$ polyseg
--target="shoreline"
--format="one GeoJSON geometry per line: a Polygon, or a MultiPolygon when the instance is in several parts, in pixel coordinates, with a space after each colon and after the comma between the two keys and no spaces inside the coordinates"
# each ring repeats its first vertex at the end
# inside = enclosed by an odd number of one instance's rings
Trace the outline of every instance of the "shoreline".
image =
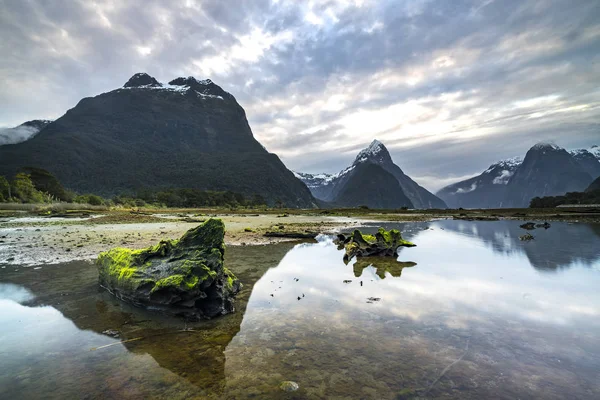
{"type": "Polygon", "coordinates": [[[0,213],[0,269],[19,267],[36,267],[80,260],[93,260],[102,252],[115,247],[144,248],[155,244],[164,239],[177,239],[185,232],[209,218],[221,218],[226,226],[225,245],[230,246],[256,246],[302,240],[282,237],[264,237],[265,232],[294,233],[310,232],[332,234],[344,229],[359,227],[367,223],[390,222],[424,222],[445,219],[459,219],[469,221],[515,220],[584,223],[600,223],[600,213],[547,210],[435,210],[398,212],[354,209],[342,210],[272,210],[258,214],[253,210],[238,211],[206,210],[161,210],[157,212],[106,211],[92,210],[88,212],[79,210],[57,217],[32,213],[0,213]]]}

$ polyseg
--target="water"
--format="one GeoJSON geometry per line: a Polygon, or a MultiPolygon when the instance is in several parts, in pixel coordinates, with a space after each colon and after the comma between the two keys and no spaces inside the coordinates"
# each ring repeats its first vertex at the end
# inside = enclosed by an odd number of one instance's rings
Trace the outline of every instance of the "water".
{"type": "Polygon", "coordinates": [[[41,269],[8,267],[0,271],[0,398],[15,399],[48,398],[97,398],[352,399],[454,398],[467,399],[498,398],[583,399],[600,398],[600,225],[554,223],[550,229],[531,231],[536,240],[521,243],[518,238],[523,232],[516,221],[484,222],[440,221],[431,223],[387,224],[386,228],[397,227],[418,247],[401,249],[399,260],[406,264],[344,265],[341,253],[328,237],[314,243],[228,248],[227,263],[246,285],[237,300],[238,312],[212,321],[190,324],[122,304],[98,288],[94,265],[84,262],[46,266],[41,269]],[[298,383],[299,390],[287,393],[278,387],[284,380],[298,383]],[[119,331],[119,339],[110,336],[109,330],[119,331]]]}

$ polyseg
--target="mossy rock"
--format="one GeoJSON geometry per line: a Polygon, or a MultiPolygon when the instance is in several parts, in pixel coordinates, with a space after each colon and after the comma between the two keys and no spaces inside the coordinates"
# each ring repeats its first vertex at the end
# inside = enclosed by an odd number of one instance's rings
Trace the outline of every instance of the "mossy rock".
{"type": "Polygon", "coordinates": [[[178,240],[165,240],[152,247],[140,250],[134,250],[126,248],[116,248],[100,254],[96,262],[99,270],[100,285],[122,300],[141,306],[160,310],[170,314],[179,315],[193,320],[212,317],[234,312],[234,297],[242,286],[233,273],[223,266],[225,250],[224,239],[224,223],[218,219],[210,219],[204,223],[188,231],[178,240]]]}
{"type": "Polygon", "coordinates": [[[402,246],[407,247],[412,247],[416,245],[403,239],[400,232],[395,229],[387,231],[380,227],[378,231],[375,235],[363,234],[357,229],[348,237],[342,234],[338,235],[337,242],[340,249],[345,248],[344,262],[347,263],[354,257],[398,257],[397,249],[402,246]]]}

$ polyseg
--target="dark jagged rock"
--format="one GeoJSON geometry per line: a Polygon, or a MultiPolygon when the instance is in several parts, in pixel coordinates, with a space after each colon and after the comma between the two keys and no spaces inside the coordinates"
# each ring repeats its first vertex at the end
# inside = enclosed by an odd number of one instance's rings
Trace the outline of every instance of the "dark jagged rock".
{"type": "Polygon", "coordinates": [[[415,266],[416,262],[404,262],[398,261],[394,258],[374,257],[359,257],[353,266],[353,271],[356,278],[360,277],[364,269],[371,266],[376,269],[376,273],[381,279],[385,279],[386,271],[393,277],[400,277],[403,269],[415,266]]]}
{"type": "Polygon", "coordinates": [[[540,228],[549,229],[551,226],[551,224],[547,222],[542,223],[544,224],[539,224],[539,223],[535,225],[536,228],[540,228]]]}
{"type": "Polygon", "coordinates": [[[533,222],[528,222],[521,225],[520,224],[520,228],[528,230],[534,230],[536,228],[536,224],[533,222]]]}
{"type": "Polygon", "coordinates": [[[211,219],[203,224],[186,232],[179,240],[167,240],[147,249],[135,250],[124,248],[116,248],[100,254],[96,263],[99,269],[100,285],[108,290],[120,299],[137,305],[147,307],[194,320],[226,314],[234,311],[234,296],[239,292],[241,285],[233,273],[223,266],[224,252],[224,223],[217,219],[211,219]]]}
{"type": "Polygon", "coordinates": [[[149,87],[159,87],[163,86],[154,78],[146,73],[136,73],[126,82],[124,86],[125,88],[134,87],[140,87],[144,86],[149,87]]]}
{"type": "Polygon", "coordinates": [[[403,240],[400,232],[394,229],[387,231],[380,227],[378,231],[375,235],[362,234],[359,230],[355,230],[351,235],[347,237],[343,234],[339,234],[336,241],[339,247],[345,248],[344,262],[347,264],[354,256],[359,257],[398,257],[397,249],[402,246],[407,247],[412,247],[417,246],[410,242],[403,240]]]}
{"type": "Polygon", "coordinates": [[[529,233],[527,233],[518,237],[522,241],[530,241],[534,239],[534,236],[529,233]]]}

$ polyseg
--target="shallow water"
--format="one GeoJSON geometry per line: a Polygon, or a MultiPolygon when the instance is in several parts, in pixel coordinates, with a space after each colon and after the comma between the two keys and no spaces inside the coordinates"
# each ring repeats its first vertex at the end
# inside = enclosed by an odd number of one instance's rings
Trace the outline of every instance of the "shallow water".
{"type": "Polygon", "coordinates": [[[328,237],[313,243],[228,248],[227,263],[246,285],[237,300],[238,312],[212,321],[190,324],[125,305],[98,288],[94,265],[84,262],[46,266],[42,269],[11,267],[0,269],[0,398],[15,399],[48,398],[283,398],[314,399],[489,398],[592,399],[600,396],[600,225],[554,223],[550,229],[531,231],[536,240],[522,243],[517,237],[523,233],[517,221],[482,222],[440,221],[431,223],[387,224],[386,228],[397,227],[418,247],[401,249],[399,260],[415,264],[344,265],[341,253],[328,237]],[[280,383],[289,380],[298,383],[299,389],[291,394],[279,390],[280,383]],[[117,330],[118,340],[101,332],[117,330]]]}

